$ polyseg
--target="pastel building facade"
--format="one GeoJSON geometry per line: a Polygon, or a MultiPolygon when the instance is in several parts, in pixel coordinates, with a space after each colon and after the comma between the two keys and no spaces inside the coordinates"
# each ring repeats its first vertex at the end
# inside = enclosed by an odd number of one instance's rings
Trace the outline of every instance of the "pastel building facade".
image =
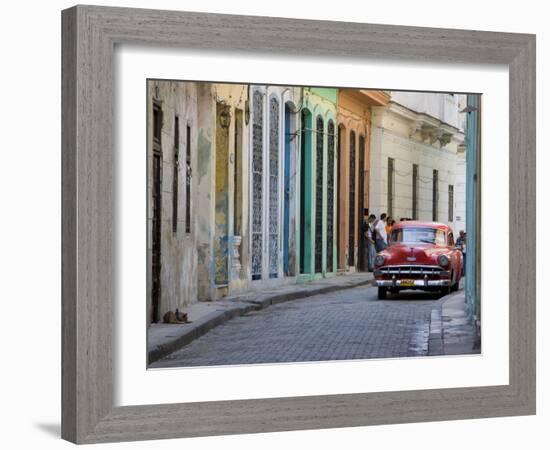
{"type": "Polygon", "coordinates": [[[147,199],[148,322],[159,322],[167,311],[181,309],[197,301],[209,301],[240,293],[313,280],[366,269],[366,243],[363,225],[367,213],[387,212],[395,218],[412,217],[449,223],[457,231],[465,227],[466,211],[464,121],[460,112],[462,96],[363,90],[149,80],[148,84],[147,199]]]}
{"type": "Polygon", "coordinates": [[[336,246],[336,201],[337,197],[336,174],[336,150],[337,128],[336,122],[337,90],[330,88],[304,88],[303,93],[299,134],[300,138],[297,164],[298,197],[297,257],[299,281],[306,281],[334,275],[337,269],[336,246]]]}
{"type": "Polygon", "coordinates": [[[395,220],[403,218],[442,222],[451,226],[457,236],[459,230],[465,227],[465,120],[460,107],[464,96],[442,93],[390,92],[391,98],[387,105],[373,108],[372,122],[370,196],[370,211],[379,216],[384,211],[395,220]]]}
{"type": "Polygon", "coordinates": [[[366,236],[364,230],[365,212],[370,211],[371,148],[372,120],[372,106],[385,106],[389,100],[389,93],[384,91],[347,89],[340,89],[338,95],[337,121],[338,125],[337,150],[337,187],[338,191],[337,204],[337,267],[340,272],[353,272],[357,270],[367,270],[366,236]]]}

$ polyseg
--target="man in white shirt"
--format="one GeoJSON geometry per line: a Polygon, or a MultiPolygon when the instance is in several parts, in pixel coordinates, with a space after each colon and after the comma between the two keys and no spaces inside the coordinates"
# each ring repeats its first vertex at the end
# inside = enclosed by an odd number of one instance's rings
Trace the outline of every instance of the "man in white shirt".
{"type": "Polygon", "coordinates": [[[383,250],[387,247],[387,242],[386,223],[387,213],[382,213],[379,220],[375,222],[374,230],[376,251],[379,252],[383,250]]]}

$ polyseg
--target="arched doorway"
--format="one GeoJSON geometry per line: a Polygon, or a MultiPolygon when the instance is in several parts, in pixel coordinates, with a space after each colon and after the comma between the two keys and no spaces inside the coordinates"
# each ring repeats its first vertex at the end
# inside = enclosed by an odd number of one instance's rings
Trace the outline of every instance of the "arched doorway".
{"type": "Polygon", "coordinates": [[[324,122],[322,116],[317,116],[316,120],[315,165],[315,245],[314,249],[315,255],[314,261],[315,265],[314,269],[315,273],[321,273],[323,270],[323,219],[324,215],[323,206],[323,182],[324,154],[324,122]]]}
{"type": "Polygon", "coordinates": [[[311,113],[307,109],[303,109],[301,116],[300,185],[300,273],[312,273],[313,268],[311,263],[312,259],[312,189],[313,185],[312,181],[312,137],[311,133],[312,119],[311,113]]]}
{"type": "Polygon", "coordinates": [[[335,126],[333,120],[329,120],[327,128],[327,205],[327,209],[326,248],[326,272],[330,273],[335,271],[334,258],[335,260],[334,250],[335,228],[334,199],[335,201],[335,166],[334,162],[335,156],[335,126]]]}
{"type": "Polygon", "coordinates": [[[337,141],[337,176],[336,180],[337,190],[337,227],[336,231],[337,239],[337,259],[338,269],[344,270],[346,267],[346,250],[347,246],[346,235],[346,227],[347,221],[345,208],[346,200],[346,196],[348,191],[346,181],[346,169],[347,171],[345,144],[346,130],[345,125],[341,124],[338,126],[337,141]]]}
{"type": "Polygon", "coordinates": [[[349,222],[348,245],[348,266],[351,267],[355,266],[355,243],[356,199],[355,193],[356,187],[356,136],[355,131],[351,130],[349,138],[349,213],[349,222]]]}
{"type": "Polygon", "coordinates": [[[284,119],[284,134],[285,138],[284,143],[284,173],[283,190],[284,190],[283,201],[283,268],[285,276],[294,275],[294,265],[291,261],[290,249],[291,229],[291,222],[290,218],[291,212],[291,198],[292,188],[291,183],[293,167],[293,156],[295,152],[293,150],[296,140],[296,122],[294,108],[290,103],[285,104],[284,119]]]}

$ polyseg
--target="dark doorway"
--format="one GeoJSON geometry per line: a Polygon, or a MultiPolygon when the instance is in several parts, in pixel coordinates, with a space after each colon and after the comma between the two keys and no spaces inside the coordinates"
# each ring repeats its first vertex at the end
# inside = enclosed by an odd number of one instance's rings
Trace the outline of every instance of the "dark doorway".
{"type": "Polygon", "coordinates": [[[366,193],[365,184],[366,179],[365,160],[365,137],[361,134],[359,137],[359,144],[358,148],[359,154],[359,177],[358,207],[357,211],[358,215],[357,219],[358,227],[358,270],[363,271],[367,269],[366,258],[366,233],[364,232],[365,210],[369,205],[365,202],[365,191],[366,193]]]}
{"type": "Polygon", "coordinates": [[[295,128],[293,122],[293,113],[289,104],[285,104],[285,131],[284,154],[284,191],[283,222],[283,267],[285,276],[291,275],[293,274],[290,267],[290,211],[291,207],[290,203],[291,187],[291,174],[292,142],[296,137],[295,128]]]}
{"type": "Polygon", "coordinates": [[[312,120],[311,115],[308,110],[303,109],[301,117],[301,145],[300,168],[300,265],[300,273],[311,273],[313,268],[311,263],[312,259],[312,193],[312,143],[311,130],[312,120]]]}
{"type": "Polygon", "coordinates": [[[323,206],[323,189],[324,145],[324,123],[322,117],[318,115],[316,122],[316,158],[315,181],[315,245],[314,249],[315,253],[314,260],[315,268],[314,266],[315,273],[321,273],[323,270],[322,264],[323,250],[323,219],[324,215],[323,206]]]}
{"type": "Polygon", "coordinates": [[[153,108],[153,139],[152,186],[152,222],[151,226],[152,240],[152,278],[151,293],[152,299],[151,322],[158,322],[159,318],[159,308],[161,292],[161,284],[160,280],[161,268],[161,230],[162,186],[162,157],[161,140],[162,118],[162,111],[159,104],[154,103],[153,108]]]}
{"type": "Polygon", "coordinates": [[[355,217],[356,207],[355,196],[356,174],[356,155],[355,132],[351,130],[349,138],[350,145],[349,152],[349,196],[349,230],[348,253],[348,266],[350,267],[355,266],[355,217]]]}

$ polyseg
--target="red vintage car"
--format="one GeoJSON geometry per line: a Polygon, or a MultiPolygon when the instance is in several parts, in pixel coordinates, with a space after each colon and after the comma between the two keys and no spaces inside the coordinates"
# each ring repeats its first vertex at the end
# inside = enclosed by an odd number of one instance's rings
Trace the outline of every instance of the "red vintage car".
{"type": "Polygon", "coordinates": [[[442,223],[415,221],[402,221],[393,225],[389,238],[388,247],[377,254],[375,260],[374,279],[373,283],[378,287],[378,299],[385,299],[388,291],[392,293],[397,293],[402,290],[415,289],[430,291],[440,291],[445,294],[458,289],[462,268],[462,252],[455,247],[453,232],[450,227],[442,223]]]}

